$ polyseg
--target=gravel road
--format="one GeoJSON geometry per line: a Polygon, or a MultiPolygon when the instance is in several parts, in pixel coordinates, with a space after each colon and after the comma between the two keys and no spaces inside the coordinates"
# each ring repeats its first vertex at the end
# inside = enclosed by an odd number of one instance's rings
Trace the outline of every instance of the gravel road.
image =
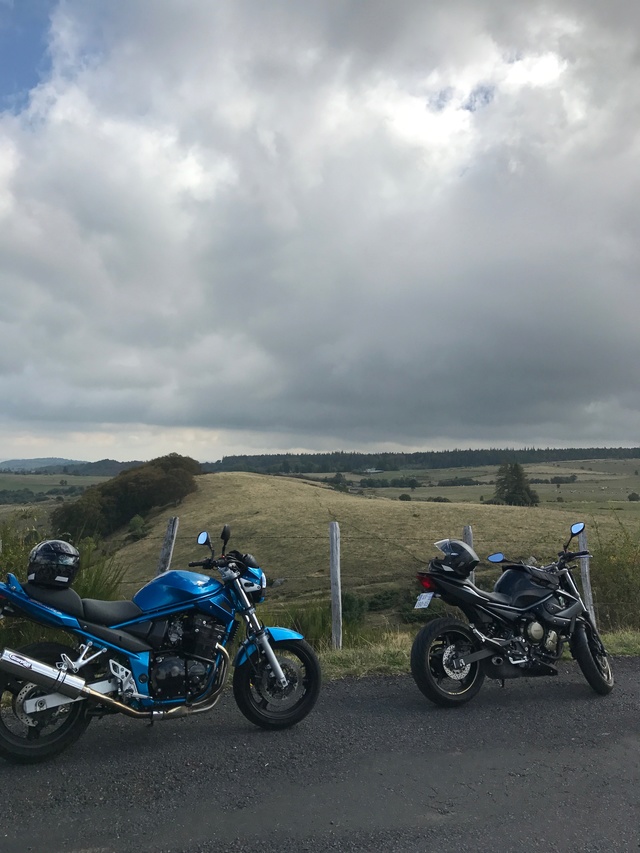
{"type": "Polygon", "coordinates": [[[505,689],[490,681],[470,704],[458,709],[438,709],[421,696],[410,677],[372,678],[326,683],[314,713],[292,730],[272,734],[252,727],[236,709],[230,690],[211,714],[149,726],[117,716],[93,723],[78,744],[51,763],[20,768],[0,761],[3,816],[0,825],[1,853],[200,853],[362,851],[393,853],[484,851],[608,852],[640,850],[640,658],[615,659],[616,688],[607,698],[593,694],[572,662],[564,665],[560,677],[507,682],[505,689]]]}

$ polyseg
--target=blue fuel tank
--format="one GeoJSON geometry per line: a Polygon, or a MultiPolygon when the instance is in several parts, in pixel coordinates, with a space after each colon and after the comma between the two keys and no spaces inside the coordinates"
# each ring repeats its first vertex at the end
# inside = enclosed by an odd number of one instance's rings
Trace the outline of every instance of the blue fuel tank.
{"type": "Polygon", "coordinates": [[[172,570],[159,575],[142,587],[133,597],[133,602],[144,611],[149,611],[165,607],[189,603],[200,596],[209,595],[222,591],[223,584],[211,577],[193,572],[172,570]]]}

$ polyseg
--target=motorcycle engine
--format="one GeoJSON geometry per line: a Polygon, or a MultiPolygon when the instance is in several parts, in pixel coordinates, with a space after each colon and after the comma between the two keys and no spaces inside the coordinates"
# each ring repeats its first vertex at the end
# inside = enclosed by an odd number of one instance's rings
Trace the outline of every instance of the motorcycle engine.
{"type": "Polygon", "coordinates": [[[533,643],[537,645],[541,645],[543,649],[549,653],[556,653],[559,640],[559,636],[555,630],[547,630],[539,621],[528,621],[524,627],[524,635],[533,643]]]}
{"type": "Polygon", "coordinates": [[[199,695],[205,688],[214,663],[216,643],[221,642],[225,634],[225,626],[210,616],[198,613],[189,613],[168,621],[164,639],[165,649],[154,656],[150,668],[150,689],[153,696],[159,699],[171,699],[186,698],[199,695]]]}
{"type": "Polygon", "coordinates": [[[166,654],[155,655],[150,671],[150,683],[152,695],[159,699],[175,699],[197,694],[203,691],[211,667],[200,662],[166,654]]]}

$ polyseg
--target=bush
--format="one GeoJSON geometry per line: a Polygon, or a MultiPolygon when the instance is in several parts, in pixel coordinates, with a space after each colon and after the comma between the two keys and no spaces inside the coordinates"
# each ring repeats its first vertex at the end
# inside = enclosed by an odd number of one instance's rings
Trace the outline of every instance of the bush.
{"type": "Polygon", "coordinates": [[[140,515],[135,515],[129,523],[128,530],[128,536],[135,541],[139,540],[147,536],[149,531],[148,525],[140,515]]]}
{"type": "Polygon", "coordinates": [[[84,536],[106,536],[116,531],[137,515],[143,515],[154,507],[170,504],[176,505],[187,495],[197,489],[194,475],[200,471],[200,464],[194,460],[173,453],[137,467],[125,470],[101,485],[91,487],[77,500],[57,507],[51,514],[53,530],[68,530],[78,539],[84,536]]]}
{"type": "MultiPolygon", "coordinates": [[[[112,600],[120,597],[120,589],[125,570],[117,564],[114,557],[103,551],[99,542],[91,538],[86,538],[76,545],[80,554],[80,569],[72,587],[82,598],[92,598],[102,600],[112,600]]],[[[0,526],[0,537],[2,541],[1,565],[3,573],[12,572],[22,582],[26,581],[28,554],[35,543],[47,538],[47,534],[30,527],[23,530],[15,523],[5,523],[0,526]]],[[[7,645],[14,647],[45,639],[58,639],[62,642],[69,642],[68,635],[19,617],[5,619],[0,626],[0,647],[7,645]]]]}
{"type": "Polygon", "coordinates": [[[377,612],[394,608],[399,602],[401,594],[399,590],[395,589],[390,589],[388,590],[380,591],[370,598],[368,602],[368,609],[372,612],[377,612]]]}
{"type": "Polygon", "coordinates": [[[589,545],[592,556],[591,567],[591,579],[594,602],[599,627],[605,630],[615,630],[623,628],[640,629],[640,609],[638,605],[640,598],[640,530],[632,533],[618,520],[618,534],[604,541],[596,524],[595,529],[595,545],[589,545]]]}
{"type": "Polygon", "coordinates": [[[342,594],[342,615],[343,623],[354,626],[362,623],[368,608],[368,600],[348,592],[342,594]]]}
{"type": "Polygon", "coordinates": [[[407,494],[408,493],[404,493],[400,495],[399,496],[398,500],[403,501],[411,501],[411,495],[407,494]]]}
{"type": "Polygon", "coordinates": [[[628,496],[628,500],[631,501],[635,502],[636,501],[640,501],[640,495],[636,492],[631,492],[628,496]]]}

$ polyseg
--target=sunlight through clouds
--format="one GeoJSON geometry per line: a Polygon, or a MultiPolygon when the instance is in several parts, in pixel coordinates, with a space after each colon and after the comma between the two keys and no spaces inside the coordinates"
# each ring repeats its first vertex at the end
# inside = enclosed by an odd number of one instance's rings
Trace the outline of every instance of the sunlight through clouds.
{"type": "Polygon", "coordinates": [[[606,8],[590,2],[506,4],[453,0],[440,8],[409,0],[396,5],[340,3],[180,2],[117,4],[52,0],[33,37],[44,51],[20,84],[0,72],[0,392],[0,457],[18,456],[32,435],[41,455],[59,455],[76,441],[75,457],[103,456],[146,458],[175,450],[207,460],[246,448],[412,448],[493,444],[636,444],[640,404],[634,366],[640,355],[635,318],[638,312],[638,109],[640,105],[640,6],[615,0],[606,8]]]}

